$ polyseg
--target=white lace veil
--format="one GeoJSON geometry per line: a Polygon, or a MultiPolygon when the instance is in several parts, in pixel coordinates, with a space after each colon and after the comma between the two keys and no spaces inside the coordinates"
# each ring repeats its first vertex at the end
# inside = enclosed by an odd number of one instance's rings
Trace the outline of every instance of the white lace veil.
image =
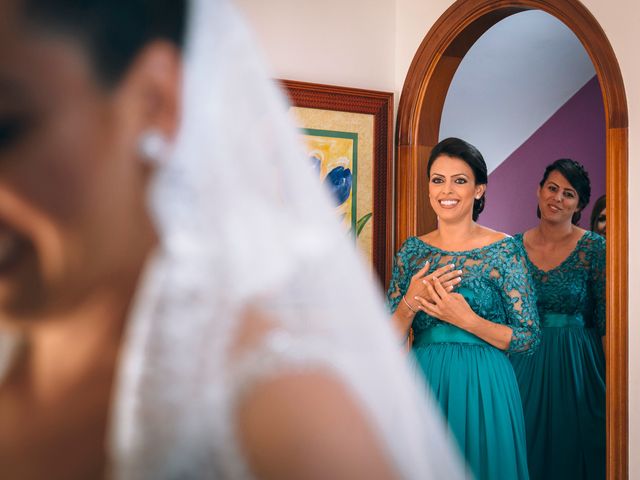
{"type": "Polygon", "coordinates": [[[183,115],[173,157],[158,170],[151,191],[151,204],[161,238],[161,245],[147,266],[130,319],[115,394],[110,447],[115,478],[250,478],[234,433],[233,414],[237,398],[261,380],[303,369],[323,370],[341,380],[358,402],[403,478],[460,478],[457,458],[451,451],[435,407],[427,404],[422,388],[415,383],[377,289],[334,214],[327,193],[322,190],[299,146],[280,93],[269,79],[249,33],[227,0],[193,0],[190,5],[183,88],[183,115]],[[247,306],[271,320],[270,326],[251,348],[230,353],[239,332],[259,328],[243,318],[247,306]]]}

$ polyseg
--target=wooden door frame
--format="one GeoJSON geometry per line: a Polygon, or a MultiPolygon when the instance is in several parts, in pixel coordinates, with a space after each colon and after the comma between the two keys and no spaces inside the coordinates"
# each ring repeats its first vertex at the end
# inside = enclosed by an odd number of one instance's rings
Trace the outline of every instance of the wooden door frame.
{"type": "Polygon", "coordinates": [[[463,57],[479,37],[496,23],[512,14],[533,9],[545,11],[557,18],[570,28],[581,42],[593,62],[603,96],[606,124],[607,262],[607,354],[606,370],[607,386],[607,479],[628,479],[628,190],[628,111],[622,75],[614,52],[604,32],[595,18],[578,0],[458,0],[449,7],[428,32],[416,53],[404,83],[397,116],[395,225],[394,252],[408,236],[425,233],[435,228],[435,217],[427,199],[426,164],[430,150],[438,141],[441,116],[449,85],[463,57]]]}

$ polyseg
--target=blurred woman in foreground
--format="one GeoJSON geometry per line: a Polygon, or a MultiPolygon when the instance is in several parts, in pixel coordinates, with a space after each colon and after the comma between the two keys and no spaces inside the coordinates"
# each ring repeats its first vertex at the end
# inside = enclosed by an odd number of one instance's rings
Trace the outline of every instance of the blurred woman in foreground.
{"type": "Polygon", "coordinates": [[[0,357],[0,472],[7,478],[186,478],[455,478],[460,476],[437,421],[425,406],[393,339],[374,288],[348,246],[326,200],[299,154],[280,99],[266,76],[245,29],[226,0],[163,1],[139,0],[11,0],[0,3],[0,357]]]}

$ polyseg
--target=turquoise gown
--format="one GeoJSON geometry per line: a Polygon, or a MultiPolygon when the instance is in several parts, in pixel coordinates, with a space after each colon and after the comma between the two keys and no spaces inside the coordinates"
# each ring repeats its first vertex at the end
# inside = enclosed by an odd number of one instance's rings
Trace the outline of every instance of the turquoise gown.
{"type": "MultiPolygon", "coordinates": [[[[506,353],[492,346],[470,333],[428,315],[421,311],[415,315],[412,325],[414,336],[412,350],[418,365],[440,406],[452,433],[476,480],[516,480],[528,478],[525,429],[521,400],[515,375],[506,353]]],[[[463,271],[462,280],[456,291],[464,296],[472,309],[482,318],[512,327],[513,331],[509,352],[533,352],[539,340],[539,326],[534,294],[530,285],[524,254],[519,244],[509,237],[482,248],[461,252],[448,252],[427,244],[416,237],[411,237],[402,246],[395,259],[392,278],[387,296],[391,310],[395,311],[408,287],[412,276],[430,260],[430,271],[451,263],[463,271]]]]}
{"type": "MultiPolygon", "coordinates": [[[[511,358],[519,384],[525,417],[530,477],[534,480],[585,479],[604,480],[606,476],[605,444],[605,364],[601,338],[605,333],[605,272],[606,250],[604,238],[588,230],[579,241],[574,251],[557,267],[546,272],[539,269],[527,258],[532,275],[542,329],[540,348],[531,356],[516,355],[511,358]]],[[[522,233],[514,238],[522,246],[522,233]]]]}

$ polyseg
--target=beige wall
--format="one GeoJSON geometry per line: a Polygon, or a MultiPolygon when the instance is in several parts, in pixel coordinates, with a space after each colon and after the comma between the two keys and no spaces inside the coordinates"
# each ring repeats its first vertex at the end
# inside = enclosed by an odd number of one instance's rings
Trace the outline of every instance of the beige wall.
{"type": "MultiPolygon", "coordinates": [[[[409,66],[419,44],[438,17],[452,4],[452,0],[326,0],[319,11],[318,3],[296,0],[236,0],[254,28],[277,77],[299,80],[383,90],[395,92],[397,101],[409,66]]],[[[637,46],[640,42],[640,4],[635,0],[581,0],[598,20],[608,37],[619,60],[625,84],[629,109],[630,144],[629,149],[629,223],[631,239],[640,239],[640,59],[637,54],[637,46]]],[[[632,293],[640,290],[640,242],[630,240],[629,279],[630,358],[630,479],[640,479],[640,456],[631,453],[640,451],[640,326],[637,320],[640,316],[640,296],[632,293]]]]}
{"type": "Polygon", "coordinates": [[[320,3],[301,0],[235,0],[262,43],[265,53],[276,77],[295,80],[389,91],[393,91],[395,86],[394,65],[394,30],[395,0],[325,0],[320,3]]]}
{"type": "Polygon", "coordinates": [[[640,327],[638,320],[640,313],[640,296],[636,293],[640,287],[640,247],[638,240],[640,236],[640,59],[637,53],[637,46],[640,40],[638,28],[640,24],[640,4],[634,0],[618,0],[614,2],[607,0],[581,0],[599,21],[610,41],[620,64],[625,85],[629,110],[629,229],[630,238],[629,247],[630,252],[629,261],[629,294],[630,298],[629,307],[629,377],[630,396],[629,400],[630,412],[630,479],[640,479],[640,403],[640,327]]]}

